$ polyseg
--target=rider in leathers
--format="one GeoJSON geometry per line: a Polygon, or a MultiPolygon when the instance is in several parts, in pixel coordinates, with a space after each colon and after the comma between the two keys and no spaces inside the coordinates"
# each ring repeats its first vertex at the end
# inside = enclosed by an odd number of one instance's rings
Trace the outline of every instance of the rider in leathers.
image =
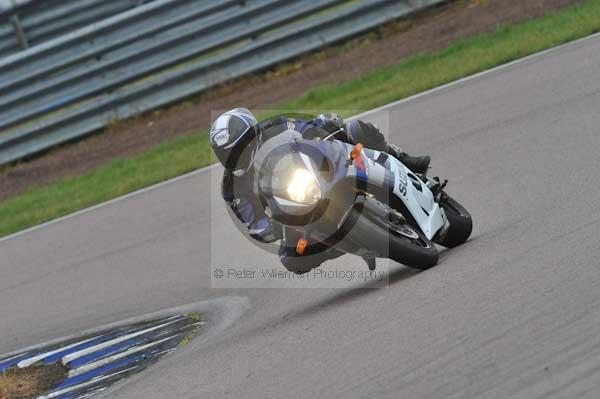
{"type": "Polygon", "coordinates": [[[413,157],[403,152],[397,147],[387,142],[384,136],[374,124],[357,120],[347,123],[334,114],[325,114],[313,119],[298,119],[281,116],[259,123],[251,112],[244,108],[237,108],[221,114],[214,122],[211,128],[210,137],[211,144],[219,160],[225,167],[222,185],[222,196],[237,218],[247,227],[248,235],[254,239],[264,243],[274,242],[280,239],[279,256],[282,263],[287,269],[301,274],[319,266],[323,261],[344,255],[339,251],[319,245],[309,245],[305,250],[303,256],[298,256],[296,252],[296,243],[299,237],[293,230],[287,229],[284,235],[277,225],[271,223],[253,190],[254,180],[252,162],[256,150],[261,143],[278,134],[289,129],[293,129],[303,134],[305,138],[321,137],[325,134],[335,133],[335,138],[351,144],[361,143],[368,148],[386,152],[398,158],[415,173],[423,173],[427,171],[430,160],[429,156],[413,157]]]}

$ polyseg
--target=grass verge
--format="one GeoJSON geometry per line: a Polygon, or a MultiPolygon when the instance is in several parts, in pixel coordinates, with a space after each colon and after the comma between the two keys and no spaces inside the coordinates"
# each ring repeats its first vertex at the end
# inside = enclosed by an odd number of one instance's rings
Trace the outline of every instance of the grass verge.
{"type": "MultiPolygon", "coordinates": [[[[339,109],[368,109],[383,105],[531,54],[600,31],[600,0],[587,0],[582,3],[521,24],[502,27],[492,32],[460,41],[440,51],[419,55],[406,59],[391,67],[375,71],[362,77],[340,85],[326,85],[312,90],[298,98],[281,104],[276,108],[281,110],[306,109],[328,111],[339,109]]],[[[116,160],[106,166],[78,177],[68,179],[43,187],[33,189],[0,204],[0,237],[73,212],[210,164],[215,162],[204,130],[192,136],[184,136],[160,145],[140,155],[131,158],[116,160]]]]}
{"type": "Polygon", "coordinates": [[[54,365],[33,366],[22,369],[16,367],[5,371],[0,376],[0,399],[20,399],[36,397],[47,392],[58,383],[67,377],[67,369],[61,365],[53,364],[54,365]]]}

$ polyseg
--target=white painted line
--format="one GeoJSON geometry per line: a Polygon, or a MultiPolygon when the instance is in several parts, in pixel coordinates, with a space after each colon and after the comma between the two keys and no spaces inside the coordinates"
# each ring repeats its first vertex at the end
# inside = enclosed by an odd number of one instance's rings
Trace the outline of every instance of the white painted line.
{"type": "MultiPolygon", "coordinates": [[[[248,297],[236,296],[222,296],[203,301],[191,303],[148,313],[78,332],[78,334],[54,339],[43,342],[13,351],[0,354],[0,358],[13,358],[29,352],[38,351],[47,346],[59,345],[63,342],[75,340],[82,336],[98,335],[110,330],[126,327],[134,324],[147,322],[149,320],[158,320],[163,319],[168,320],[173,317],[179,317],[196,313],[203,315],[208,319],[213,318],[210,328],[202,334],[203,339],[195,339],[196,342],[206,341],[208,338],[217,336],[233,324],[246,310],[250,309],[250,303],[248,297]]],[[[200,321],[200,325],[205,325],[209,324],[208,322],[200,321]]]]}
{"type": "Polygon", "coordinates": [[[99,337],[99,336],[91,338],[86,340],[80,341],[64,347],[59,348],[55,350],[37,355],[27,359],[21,361],[16,365],[20,368],[28,367],[45,358],[53,355],[57,353],[61,352],[93,340],[99,337]]]}
{"type": "Polygon", "coordinates": [[[112,374],[93,379],[80,384],[69,387],[59,390],[50,393],[45,395],[39,396],[35,399],[52,399],[71,392],[76,391],[89,386],[118,375],[130,371],[136,367],[132,367],[127,369],[116,372],[112,374]]]}
{"type": "Polygon", "coordinates": [[[23,356],[23,353],[20,353],[15,355],[4,359],[0,360],[0,363],[6,363],[19,357],[23,356]]]}
{"type": "Polygon", "coordinates": [[[74,360],[91,353],[107,348],[111,346],[130,339],[143,335],[150,332],[155,331],[164,327],[182,320],[179,316],[175,316],[174,315],[175,319],[163,324],[139,331],[135,333],[128,334],[99,344],[67,355],[63,357],[61,361],[65,365],[74,360]]]}
{"type": "Polygon", "coordinates": [[[87,364],[75,369],[70,370],[68,373],[68,378],[72,378],[101,367],[124,358],[135,354],[143,351],[152,347],[157,346],[165,342],[175,338],[182,334],[179,333],[172,336],[162,339],[158,341],[149,343],[138,347],[131,348],[126,351],[119,353],[109,357],[104,358],[92,363],[87,364]]]}
{"type": "MultiPolygon", "coordinates": [[[[595,39],[600,37],[600,32],[558,46],[547,49],[499,66],[466,77],[429,90],[382,106],[348,118],[353,119],[362,118],[389,108],[394,107],[406,102],[413,101],[420,98],[481,77],[516,65],[547,54],[559,51],[565,48],[578,45],[583,42],[595,39]]],[[[0,238],[0,243],[23,235],[66,220],[97,209],[164,186],[196,175],[207,171],[219,164],[213,164],[177,177],[135,191],[125,195],[61,217],[21,231],[5,237],[0,238]]]]}

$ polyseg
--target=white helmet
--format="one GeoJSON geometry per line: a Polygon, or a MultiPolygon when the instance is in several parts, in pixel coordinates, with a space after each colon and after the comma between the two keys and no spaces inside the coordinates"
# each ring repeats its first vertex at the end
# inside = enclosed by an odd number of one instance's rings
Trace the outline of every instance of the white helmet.
{"type": "Polygon", "coordinates": [[[257,119],[247,108],[235,108],[220,115],[214,122],[211,128],[210,135],[210,140],[212,148],[222,165],[228,170],[239,176],[244,174],[251,167],[254,154],[258,146],[259,138],[259,132],[257,119]]]}

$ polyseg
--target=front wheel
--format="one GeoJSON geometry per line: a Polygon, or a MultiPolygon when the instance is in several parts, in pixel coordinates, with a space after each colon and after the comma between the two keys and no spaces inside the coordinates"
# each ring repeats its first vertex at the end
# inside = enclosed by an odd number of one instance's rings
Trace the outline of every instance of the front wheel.
{"type": "Polygon", "coordinates": [[[382,207],[381,203],[369,197],[362,211],[355,209],[350,217],[354,221],[346,237],[364,249],[374,252],[379,257],[387,257],[397,262],[419,270],[425,270],[436,265],[439,255],[435,245],[429,240],[417,229],[405,223],[397,224],[376,214],[369,212],[368,202],[373,201],[375,207],[382,207]]]}
{"type": "Polygon", "coordinates": [[[441,245],[448,248],[455,247],[466,242],[471,234],[473,225],[471,216],[467,210],[462,205],[445,193],[444,192],[440,202],[440,205],[444,210],[450,226],[444,237],[436,242],[441,245]]]}

